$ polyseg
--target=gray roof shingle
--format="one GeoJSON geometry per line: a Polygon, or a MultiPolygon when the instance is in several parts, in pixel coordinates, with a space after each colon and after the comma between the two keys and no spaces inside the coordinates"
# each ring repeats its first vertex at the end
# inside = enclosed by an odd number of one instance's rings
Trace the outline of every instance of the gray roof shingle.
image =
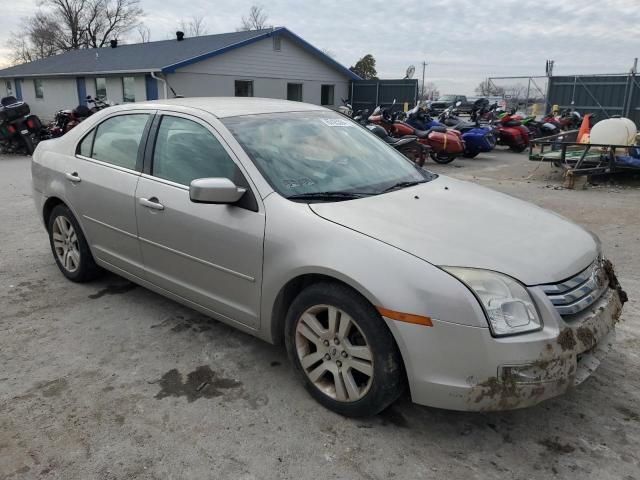
{"type": "Polygon", "coordinates": [[[32,62],[0,70],[0,77],[44,76],[90,74],[125,72],[173,71],[177,67],[227,51],[269,36],[276,32],[285,35],[300,44],[311,53],[321,57],[325,61],[352,78],[358,78],[347,69],[296,35],[284,28],[226,33],[189,38],[185,37],[183,41],[168,40],[126,45],[120,45],[116,48],[107,48],[75,50],[32,62]]]}

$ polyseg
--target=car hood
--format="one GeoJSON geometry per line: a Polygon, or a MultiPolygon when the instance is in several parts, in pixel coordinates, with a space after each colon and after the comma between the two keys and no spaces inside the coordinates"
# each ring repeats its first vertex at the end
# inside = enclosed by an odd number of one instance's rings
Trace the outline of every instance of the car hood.
{"type": "Polygon", "coordinates": [[[348,201],[310,204],[310,208],[319,216],[405,251],[434,265],[482,268],[505,273],[528,285],[558,282],[569,278],[588,266],[596,256],[599,248],[596,240],[589,232],[554,213],[507,195],[474,184],[441,176],[427,183],[381,195],[348,201]]]}

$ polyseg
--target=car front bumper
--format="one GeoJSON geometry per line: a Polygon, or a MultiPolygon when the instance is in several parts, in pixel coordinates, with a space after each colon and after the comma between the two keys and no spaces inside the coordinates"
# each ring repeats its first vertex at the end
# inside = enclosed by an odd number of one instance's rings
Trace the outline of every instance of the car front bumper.
{"type": "MultiPolygon", "coordinates": [[[[461,411],[485,411],[514,409],[532,406],[544,400],[561,394],[584,381],[598,366],[613,344],[615,337],[615,325],[621,316],[622,302],[617,290],[609,289],[592,306],[566,321],[552,309],[543,312],[543,329],[536,332],[506,337],[493,337],[488,328],[473,327],[432,319],[433,327],[413,325],[385,319],[400,348],[407,372],[412,399],[416,404],[461,411]]],[[[538,303],[546,300],[541,292],[533,291],[538,303]]]]}

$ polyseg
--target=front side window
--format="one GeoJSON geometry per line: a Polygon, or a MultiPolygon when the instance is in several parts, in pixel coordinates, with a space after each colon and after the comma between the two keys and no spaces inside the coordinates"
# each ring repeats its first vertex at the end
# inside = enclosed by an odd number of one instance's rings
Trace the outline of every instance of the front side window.
{"type": "Polygon", "coordinates": [[[235,97],[253,97],[253,81],[239,80],[235,80],[235,97]]]}
{"type": "Polygon", "coordinates": [[[334,105],[334,85],[321,85],[321,105],[334,105]]]}
{"type": "Polygon", "coordinates": [[[373,134],[337,112],[295,112],[240,116],[223,119],[225,125],[239,142],[265,178],[283,197],[324,193],[380,194],[402,182],[423,182],[434,178],[433,174],[421,169],[373,134]]]}
{"type": "Polygon", "coordinates": [[[287,83],[287,100],[293,101],[297,101],[302,102],[302,83],[287,83]]]}
{"type": "Polygon", "coordinates": [[[157,177],[188,186],[192,180],[199,178],[224,177],[236,181],[238,177],[239,170],[224,148],[214,135],[206,128],[200,124],[184,118],[169,116],[163,116],[157,134],[154,151],[152,174],[157,177]]]}
{"type": "Polygon", "coordinates": [[[135,102],[135,77],[122,77],[123,97],[123,102],[135,102]]]}
{"type": "MultiPolygon", "coordinates": [[[[149,116],[148,114],[131,114],[112,117],[102,123],[96,128],[92,151],[90,157],[110,164],[134,170],[136,167],[140,145],[149,116]]],[[[87,147],[81,144],[81,151],[86,152],[87,147]]]]}
{"type": "Polygon", "coordinates": [[[99,77],[95,79],[95,84],[96,98],[102,99],[106,99],[107,95],[106,80],[107,79],[103,77],[99,77]]]}
{"type": "Polygon", "coordinates": [[[34,84],[35,98],[39,99],[43,99],[44,97],[43,83],[42,79],[35,79],[33,80],[34,84]]]}

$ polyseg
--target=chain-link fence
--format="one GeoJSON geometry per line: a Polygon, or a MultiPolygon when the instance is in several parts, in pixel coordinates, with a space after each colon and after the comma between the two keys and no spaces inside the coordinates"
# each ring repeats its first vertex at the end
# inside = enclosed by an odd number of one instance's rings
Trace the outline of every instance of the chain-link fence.
{"type": "Polygon", "coordinates": [[[547,109],[547,94],[549,77],[543,76],[515,76],[513,77],[491,77],[483,84],[486,91],[484,96],[496,101],[505,109],[517,108],[516,110],[524,112],[528,115],[543,115],[547,109]]]}

